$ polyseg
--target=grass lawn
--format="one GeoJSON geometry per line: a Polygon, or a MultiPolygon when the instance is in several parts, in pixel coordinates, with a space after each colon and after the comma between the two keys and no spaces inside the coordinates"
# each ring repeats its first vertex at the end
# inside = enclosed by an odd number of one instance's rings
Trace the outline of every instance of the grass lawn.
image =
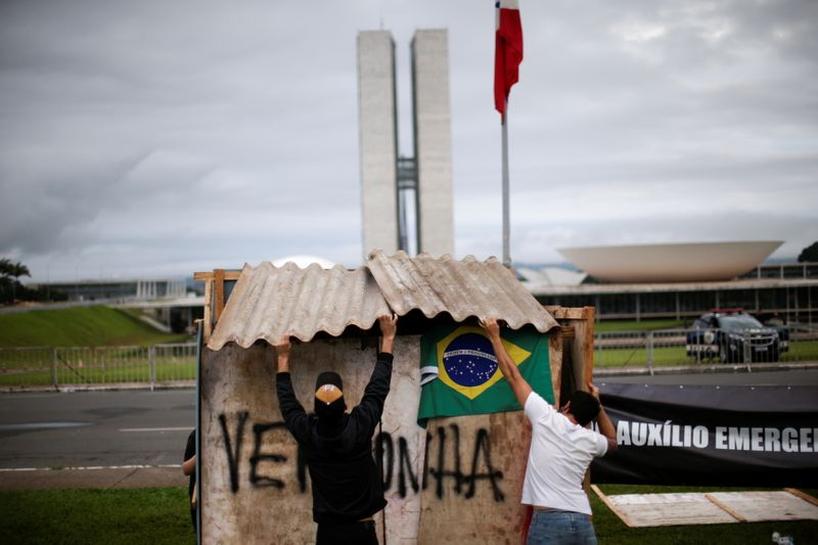
{"type": "Polygon", "coordinates": [[[0,315],[0,347],[57,346],[95,346],[140,345],[185,341],[190,338],[185,335],[170,335],[158,331],[127,312],[103,306],[93,306],[48,310],[35,310],[12,314],[0,315]]]}
{"type": "MultiPolygon", "coordinates": [[[[114,367],[90,367],[76,368],[60,367],[58,371],[58,384],[64,385],[81,384],[111,384],[133,382],[150,382],[150,372],[146,358],[144,362],[121,365],[114,367]]],[[[194,356],[183,360],[172,362],[163,362],[158,360],[156,366],[156,382],[171,381],[195,380],[196,364],[194,356]]],[[[52,375],[50,369],[45,369],[20,372],[8,372],[0,374],[0,386],[40,386],[52,384],[52,375]]]]}
{"type": "MultiPolygon", "coordinates": [[[[604,368],[631,366],[647,366],[648,349],[642,348],[625,347],[621,348],[607,347],[603,349],[596,348],[594,363],[595,367],[604,368]]],[[[673,347],[655,347],[653,352],[654,366],[697,365],[695,358],[686,356],[685,346],[677,346],[673,347]]],[[[808,361],[818,361],[818,341],[800,341],[791,343],[789,351],[781,355],[781,361],[785,362],[808,361]]],[[[717,357],[711,360],[703,359],[701,364],[719,364],[717,357]]]]}
{"type": "MultiPolygon", "coordinates": [[[[111,544],[126,545],[192,545],[194,541],[186,504],[186,488],[160,488],[131,490],[47,490],[0,492],[0,512],[5,513],[0,522],[0,536],[4,545],[107,545],[111,544]]],[[[695,545],[704,544],[735,545],[770,544],[772,532],[793,536],[797,545],[818,544],[818,522],[782,522],[629,529],[591,492],[594,521],[600,545],[695,545]]],[[[717,490],[703,488],[623,486],[606,485],[601,488],[607,494],[717,490]]]]}
{"type": "Polygon", "coordinates": [[[594,331],[598,333],[632,331],[648,331],[666,329],[682,329],[686,327],[684,320],[656,319],[638,321],[632,320],[603,320],[596,322],[594,331]]]}
{"type": "Polygon", "coordinates": [[[6,545],[195,545],[189,512],[186,508],[186,488],[142,489],[0,491],[0,510],[3,514],[0,524],[0,542],[6,545]]]}

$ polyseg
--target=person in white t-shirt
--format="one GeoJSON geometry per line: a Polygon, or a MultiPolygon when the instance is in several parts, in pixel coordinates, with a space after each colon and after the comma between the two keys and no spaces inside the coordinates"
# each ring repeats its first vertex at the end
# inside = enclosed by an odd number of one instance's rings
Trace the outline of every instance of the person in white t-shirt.
{"type": "Polygon", "coordinates": [[[527,545],[597,545],[597,539],[590,519],[591,513],[590,505],[582,484],[586,472],[593,458],[602,456],[616,448],[615,428],[599,402],[599,390],[591,382],[587,385],[590,393],[579,390],[574,392],[559,412],[534,391],[525,380],[502,344],[499,325],[495,319],[488,318],[480,321],[492,344],[499,367],[532,424],[532,436],[522,495],[522,503],[533,506],[534,512],[528,534],[527,545]],[[596,417],[601,434],[585,427],[596,417]]]}

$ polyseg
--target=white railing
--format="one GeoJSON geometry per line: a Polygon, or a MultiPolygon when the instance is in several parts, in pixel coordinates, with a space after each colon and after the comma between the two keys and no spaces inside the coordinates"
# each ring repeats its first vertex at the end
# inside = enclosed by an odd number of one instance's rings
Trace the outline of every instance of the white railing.
{"type": "Polygon", "coordinates": [[[137,383],[153,386],[196,380],[196,343],[179,343],[145,346],[0,348],[0,388],[8,388],[34,386],[51,386],[55,387],[79,385],[137,383]]]}
{"type": "Polygon", "coordinates": [[[736,364],[749,365],[763,363],[818,361],[818,332],[808,328],[791,327],[784,333],[766,330],[737,332],[714,329],[674,329],[646,331],[601,332],[595,335],[595,368],[646,367],[652,371],[655,367],[712,364],[736,364]]]}

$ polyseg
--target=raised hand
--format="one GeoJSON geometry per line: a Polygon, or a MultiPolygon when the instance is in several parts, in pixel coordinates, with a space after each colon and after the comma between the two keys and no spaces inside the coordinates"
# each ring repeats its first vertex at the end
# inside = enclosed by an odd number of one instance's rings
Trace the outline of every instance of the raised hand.
{"type": "Polygon", "coordinates": [[[291,347],[289,336],[284,336],[273,344],[273,345],[276,350],[277,364],[278,372],[289,372],[289,355],[291,347]]]}
{"type": "Polygon", "coordinates": [[[284,336],[273,344],[274,347],[278,356],[285,355],[289,354],[291,348],[291,344],[289,336],[284,336]]]}
{"type": "Polygon", "coordinates": [[[479,320],[480,325],[487,333],[491,337],[500,337],[500,327],[498,322],[496,318],[492,317],[488,317],[479,320]]]}
{"type": "Polygon", "coordinates": [[[398,318],[396,314],[390,315],[383,315],[378,317],[379,326],[383,337],[388,338],[394,339],[396,333],[396,329],[398,318]]]}

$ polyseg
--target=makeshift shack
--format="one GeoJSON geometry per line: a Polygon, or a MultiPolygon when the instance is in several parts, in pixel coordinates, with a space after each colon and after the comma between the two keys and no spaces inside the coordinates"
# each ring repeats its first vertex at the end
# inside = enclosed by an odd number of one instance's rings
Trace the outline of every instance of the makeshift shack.
{"type": "Polygon", "coordinates": [[[483,262],[470,258],[387,256],[376,250],[359,269],[284,266],[279,268],[267,263],[238,270],[195,274],[205,282],[206,303],[199,362],[199,500],[201,508],[201,544],[225,543],[299,545],[314,543],[309,476],[296,444],[282,424],[275,392],[275,350],[269,345],[286,334],[298,340],[291,352],[292,379],[301,404],[311,411],[315,376],[323,370],[335,370],[343,376],[348,406],[358,403],[374,366],[379,334],[377,316],[394,312],[400,316],[391,389],[375,441],[389,504],[376,519],[380,543],[394,545],[453,543],[518,544],[525,513],[519,503],[531,429],[521,411],[431,419],[425,429],[416,424],[421,389],[420,344],[423,334],[441,324],[474,323],[480,318],[495,316],[515,330],[526,328],[548,335],[548,362],[554,402],[590,376],[592,362],[593,309],[542,308],[507,268],[492,258],[483,262]]]}

